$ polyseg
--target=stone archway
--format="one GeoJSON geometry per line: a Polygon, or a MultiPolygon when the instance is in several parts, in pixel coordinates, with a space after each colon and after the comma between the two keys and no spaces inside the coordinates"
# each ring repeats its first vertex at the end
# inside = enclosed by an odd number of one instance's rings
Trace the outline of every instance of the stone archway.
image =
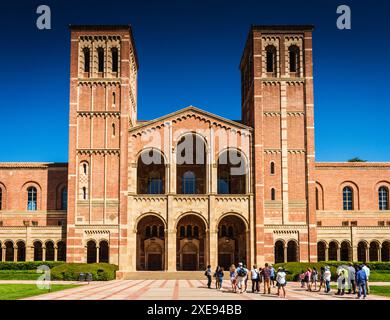
{"type": "Polygon", "coordinates": [[[334,241],[332,241],[329,243],[328,256],[328,260],[331,261],[338,261],[338,243],[334,241]]]}
{"type": "Polygon", "coordinates": [[[370,243],[369,250],[369,261],[379,261],[379,245],[377,241],[373,241],[370,243]]]}
{"type": "Polygon", "coordinates": [[[246,225],[243,219],[236,215],[228,214],[221,219],[218,225],[218,265],[222,266],[225,270],[229,270],[230,266],[239,262],[247,263],[247,246],[246,225]]]}
{"type": "Polygon", "coordinates": [[[177,270],[185,270],[189,271],[202,270],[205,268],[206,240],[206,225],[202,218],[195,214],[186,214],[177,222],[176,245],[177,248],[176,263],[177,270]]]}
{"type": "Polygon", "coordinates": [[[274,251],[275,263],[281,263],[285,262],[285,246],[283,241],[279,240],[277,242],[276,240],[274,247],[274,251]]]}
{"type": "Polygon", "coordinates": [[[153,214],[147,214],[138,221],[137,227],[136,264],[137,270],[147,270],[152,271],[165,270],[165,225],[163,219],[153,214]]]}
{"type": "Polygon", "coordinates": [[[382,245],[381,252],[381,261],[386,262],[390,261],[390,242],[388,241],[384,241],[382,245]]]}
{"type": "Polygon", "coordinates": [[[299,250],[297,242],[294,240],[290,240],[287,244],[287,262],[299,262],[299,250]]]}
{"type": "Polygon", "coordinates": [[[358,255],[358,261],[362,262],[366,262],[367,261],[367,257],[366,253],[367,249],[367,244],[364,242],[362,241],[358,243],[358,249],[357,247],[358,255]]]}
{"type": "Polygon", "coordinates": [[[340,250],[340,260],[343,261],[352,261],[352,248],[349,242],[348,241],[344,241],[341,243],[340,250]]]}
{"type": "Polygon", "coordinates": [[[326,261],[326,243],[323,241],[321,241],[317,243],[317,255],[318,261],[326,261]]]}

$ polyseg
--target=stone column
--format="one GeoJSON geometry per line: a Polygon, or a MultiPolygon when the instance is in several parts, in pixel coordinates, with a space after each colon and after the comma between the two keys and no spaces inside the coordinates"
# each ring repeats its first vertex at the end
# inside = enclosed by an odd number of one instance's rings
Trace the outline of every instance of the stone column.
{"type": "Polygon", "coordinates": [[[287,245],[285,245],[283,249],[284,249],[284,261],[286,264],[287,260],[287,245]]]}
{"type": "Polygon", "coordinates": [[[358,248],[355,246],[353,246],[352,251],[352,261],[357,261],[358,257],[358,248]]]}
{"type": "Polygon", "coordinates": [[[97,246],[96,249],[96,262],[99,263],[99,246],[97,246]]]}
{"type": "Polygon", "coordinates": [[[14,248],[14,262],[17,262],[18,252],[18,248],[16,245],[14,248]]]}
{"type": "Polygon", "coordinates": [[[58,259],[58,248],[56,245],[54,248],[54,261],[57,261],[58,259]]]}
{"type": "Polygon", "coordinates": [[[366,253],[366,262],[369,262],[370,260],[369,249],[368,245],[365,249],[366,253]]]}
{"type": "Polygon", "coordinates": [[[173,229],[170,229],[168,232],[168,239],[167,243],[168,243],[167,247],[168,257],[168,266],[167,271],[170,272],[175,272],[176,270],[176,231],[173,226],[173,229]]]}
{"type": "Polygon", "coordinates": [[[381,262],[382,261],[381,256],[381,246],[378,246],[378,261],[381,262]]]}
{"type": "Polygon", "coordinates": [[[217,268],[216,267],[218,263],[218,232],[216,228],[210,228],[209,231],[209,258],[210,256],[209,263],[212,268],[217,268]]]}
{"type": "Polygon", "coordinates": [[[2,252],[2,262],[6,261],[5,260],[6,252],[6,248],[4,247],[1,248],[2,252]]]}
{"type": "Polygon", "coordinates": [[[329,248],[327,245],[325,248],[325,261],[329,261],[329,248]]]}
{"type": "Polygon", "coordinates": [[[46,247],[42,247],[42,261],[46,261],[46,247]]]}
{"type": "Polygon", "coordinates": [[[341,249],[339,245],[337,248],[337,261],[340,261],[341,259],[341,249]]]}

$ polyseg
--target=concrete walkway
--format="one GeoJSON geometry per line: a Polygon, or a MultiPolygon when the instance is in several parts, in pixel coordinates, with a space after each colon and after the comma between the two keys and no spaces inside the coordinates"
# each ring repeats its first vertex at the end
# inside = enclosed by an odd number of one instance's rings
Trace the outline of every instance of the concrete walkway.
{"type": "MultiPolygon", "coordinates": [[[[271,289],[272,294],[268,295],[248,293],[238,294],[232,292],[228,281],[225,281],[222,291],[206,288],[206,280],[116,280],[107,282],[96,282],[76,288],[69,289],[27,298],[27,300],[135,300],[139,299],[144,300],[247,300],[281,300],[276,295],[276,288],[271,289]]],[[[322,292],[307,292],[304,288],[303,290],[297,282],[289,282],[287,286],[287,299],[292,300],[357,300],[355,295],[350,295],[338,296],[334,295],[334,289],[329,295],[322,292]]],[[[369,295],[366,300],[389,300],[389,298],[379,296],[369,295]]]]}

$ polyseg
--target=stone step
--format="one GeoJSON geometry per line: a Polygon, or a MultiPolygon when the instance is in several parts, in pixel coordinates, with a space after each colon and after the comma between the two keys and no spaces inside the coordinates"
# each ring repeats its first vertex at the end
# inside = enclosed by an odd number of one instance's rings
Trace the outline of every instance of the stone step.
{"type": "Polygon", "coordinates": [[[116,275],[117,279],[126,280],[162,280],[160,279],[169,280],[205,280],[204,271],[179,271],[175,272],[159,271],[138,271],[134,272],[118,271],[116,275]]]}

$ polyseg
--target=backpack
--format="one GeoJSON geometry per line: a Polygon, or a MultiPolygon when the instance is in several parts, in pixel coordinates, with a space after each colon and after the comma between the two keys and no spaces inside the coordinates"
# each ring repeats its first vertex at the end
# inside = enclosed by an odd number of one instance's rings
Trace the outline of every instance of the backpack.
{"type": "Polygon", "coordinates": [[[243,277],[245,277],[247,273],[245,269],[243,268],[239,268],[237,272],[238,276],[243,277]]]}

